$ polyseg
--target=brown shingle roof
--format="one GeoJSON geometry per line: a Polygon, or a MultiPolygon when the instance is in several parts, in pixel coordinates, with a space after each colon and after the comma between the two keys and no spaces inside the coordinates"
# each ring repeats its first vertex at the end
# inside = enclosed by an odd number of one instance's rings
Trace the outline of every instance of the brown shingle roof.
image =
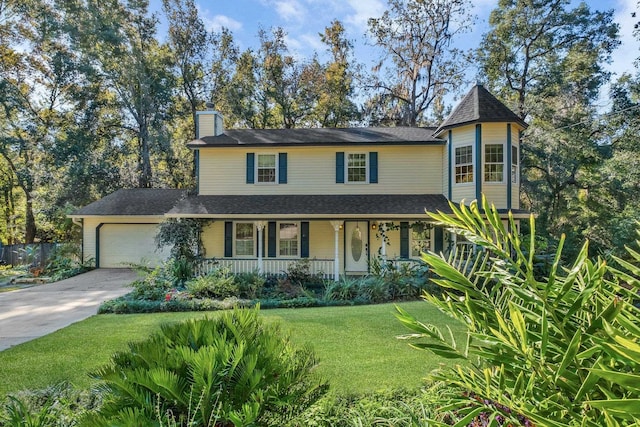
{"type": "Polygon", "coordinates": [[[486,89],[482,85],[477,84],[469,91],[443,123],[437,129],[433,134],[438,135],[445,130],[456,127],[475,123],[488,122],[514,122],[525,128],[528,126],[523,120],[496,98],[486,89]]]}
{"type": "Polygon", "coordinates": [[[193,148],[208,147],[257,146],[268,145],[272,146],[329,145],[361,144],[374,145],[440,145],[446,143],[442,139],[434,137],[434,128],[399,127],[379,128],[326,128],[296,129],[230,129],[220,136],[207,136],[186,144],[193,148]]]}
{"type": "Polygon", "coordinates": [[[163,215],[171,209],[179,200],[187,195],[186,190],[172,189],[161,189],[137,188],[135,189],[121,189],[74,212],[71,216],[93,216],[97,215],[101,216],[124,215],[147,215],[152,216],[163,215]]]}

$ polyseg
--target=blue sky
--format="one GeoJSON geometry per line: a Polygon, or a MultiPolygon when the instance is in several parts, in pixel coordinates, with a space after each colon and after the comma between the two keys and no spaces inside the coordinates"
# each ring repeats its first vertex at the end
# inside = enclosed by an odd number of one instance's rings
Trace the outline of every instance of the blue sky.
{"type": "MultiPolygon", "coordinates": [[[[309,57],[314,50],[320,53],[324,52],[324,46],[320,41],[318,34],[334,19],[339,19],[345,26],[348,38],[354,41],[358,60],[366,65],[373,63],[372,49],[364,44],[367,18],[381,16],[386,6],[386,0],[196,0],[200,10],[201,16],[209,29],[219,29],[224,26],[230,29],[241,48],[258,47],[257,33],[259,28],[269,29],[274,26],[282,26],[287,33],[287,43],[293,53],[302,57],[309,57]]],[[[636,20],[631,17],[631,12],[637,10],[636,4],[637,0],[586,0],[592,9],[615,9],[615,20],[620,24],[620,34],[623,45],[615,52],[610,70],[617,75],[627,72],[635,72],[633,61],[640,56],[640,45],[633,36],[633,25],[636,20]]],[[[490,11],[496,7],[498,0],[472,0],[477,19],[473,32],[464,36],[464,40],[458,42],[465,47],[477,47],[481,36],[487,29],[487,22],[490,11]]],[[[161,0],[150,0],[152,10],[160,10],[161,0]]]]}

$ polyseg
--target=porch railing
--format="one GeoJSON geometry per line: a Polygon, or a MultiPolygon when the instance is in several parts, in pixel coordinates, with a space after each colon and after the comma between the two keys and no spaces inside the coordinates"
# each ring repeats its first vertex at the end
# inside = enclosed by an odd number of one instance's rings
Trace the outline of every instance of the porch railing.
{"type": "MultiPolygon", "coordinates": [[[[224,267],[228,268],[233,274],[244,273],[258,272],[258,259],[218,258],[210,258],[208,259],[203,259],[196,268],[196,275],[204,275],[217,268],[224,267]]],[[[289,268],[290,264],[300,261],[299,259],[275,259],[263,258],[263,270],[266,275],[277,275],[284,274],[289,268]]],[[[314,274],[321,274],[326,278],[332,278],[334,269],[334,260],[330,259],[309,259],[310,273],[314,274]]]]}

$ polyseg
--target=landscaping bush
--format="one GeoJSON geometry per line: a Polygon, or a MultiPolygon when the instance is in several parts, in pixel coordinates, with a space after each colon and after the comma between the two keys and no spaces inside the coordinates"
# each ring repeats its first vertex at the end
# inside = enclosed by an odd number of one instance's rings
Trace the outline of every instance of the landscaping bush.
{"type": "Polygon", "coordinates": [[[250,273],[240,273],[235,275],[235,282],[238,288],[238,293],[240,298],[251,299],[255,299],[262,295],[262,292],[266,282],[266,278],[262,275],[256,272],[252,272],[250,273]]]}
{"type": "Polygon", "coordinates": [[[186,282],[185,287],[188,292],[195,298],[211,298],[222,299],[239,295],[239,289],[235,282],[235,277],[228,268],[218,268],[205,275],[186,282]]]}
{"type": "Polygon", "coordinates": [[[165,263],[148,272],[144,277],[133,282],[130,286],[134,289],[130,294],[130,299],[140,300],[163,301],[170,290],[174,288],[175,282],[175,278],[172,273],[172,260],[165,263]]]}
{"type": "Polygon", "coordinates": [[[26,391],[7,396],[0,403],[0,426],[13,427],[40,427],[61,426],[70,427],[78,425],[80,418],[100,405],[100,398],[98,394],[75,390],[70,384],[61,383],[42,390],[26,391]]]}
{"type": "Polygon", "coordinates": [[[212,318],[197,319],[176,324],[164,325],[159,332],[143,342],[129,344],[129,351],[117,353],[113,356],[110,364],[98,370],[93,376],[102,382],[100,387],[104,394],[104,403],[99,412],[85,419],[86,424],[94,426],[121,425],[147,425],[161,414],[170,414],[178,425],[209,426],[229,426],[270,425],[265,421],[277,415],[279,420],[293,418],[320,397],[326,390],[326,384],[315,376],[312,371],[317,362],[312,352],[307,347],[299,348],[294,346],[288,336],[282,334],[277,324],[263,322],[259,317],[258,309],[248,310],[235,309],[212,318]]]}
{"type": "Polygon", "coordinates": [[[70,243],[64,243],[56,246],[50,255],[43,273],[48,276],[54,281],[62,280],[83,273],[92,269],[95,263],[93,259],[82,261],[82,252],[80,244],[70,243]]]}
{"type": "MultiPolygon", "coordinates": [[[[464,365],[436,373],[431,377],[454,387],[443,405],[457,418],[456,425],[465,426],[472,422],[511,425],[566,426],[615,426],[635,424],[640,416],[640,310],[632,304],[640,291],[640,267],[614,257],[620,267],[614,269],[601,259],[592,261],[587,258],[588,241],[582,248],[573,263],[565,268],[561,266],[564,238],[560,240],[547,276],[542,276],[536,261],[535,221],[531,216],[528,252],[524,251],[520,236],[506,230],[497,210],[483,201],[482,210],[475,201],[468,207],[450,204],[454,215],[429,214],[440,224],[461,234],[480,249],[461,258],[425,254],[424,259],[438,278],[434,281],[442,287],[444,299],[426,295],[427,299],[442,311],[466,324],[468,328],[468,345],[459,345],[436,326],[420,322],[399,308],[399,319],[414,332],[406,338],[421,340],[415,346],[448,358],[466,361],[464,365]]],[[[640,253],[629,249],[630,258],[640,264],[640,253]]],[[[509,230],[518,230],[511,216],[509,230]]]]}

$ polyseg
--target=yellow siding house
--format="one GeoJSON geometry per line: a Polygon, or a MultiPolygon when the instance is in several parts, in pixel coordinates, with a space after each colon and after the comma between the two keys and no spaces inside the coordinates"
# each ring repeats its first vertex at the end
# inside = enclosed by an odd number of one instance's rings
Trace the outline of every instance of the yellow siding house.
{"type": "Polygon", "coordinates": [[[443,229],[429,222],[424,210],[449,212],[448,200],[458,203],[480,198],[482,193],[506,215],[510,210],[518,217],[527,213],[519,210],[520,153],[519,134],[527,125],[481,85],[476,84],[438,128],[391,127],[387,128],[255,129],[224,129],[222,117],[214,110],[197,113],[198,138],[187,145],[194,153],[197,172],[197,188],[194,194],[172,189],[122,189],[71,214],[83,227],[83,252],[85,258],[95,258],[98,267],[115,267],[142,261],[156,263],[166,258],[166,251],[157,250],[153,241],[159,223],[167,218],[204,218],[212,220],[203,233],[204,256],[237,272],[257,270],[266,273],[281,273],[293,261],[308,257],[314,271],[336,278],[343,274],[367,274],[372,257],[398,261],[418,259],[423,250],[446,251],[453,241],[443,229]]]}

